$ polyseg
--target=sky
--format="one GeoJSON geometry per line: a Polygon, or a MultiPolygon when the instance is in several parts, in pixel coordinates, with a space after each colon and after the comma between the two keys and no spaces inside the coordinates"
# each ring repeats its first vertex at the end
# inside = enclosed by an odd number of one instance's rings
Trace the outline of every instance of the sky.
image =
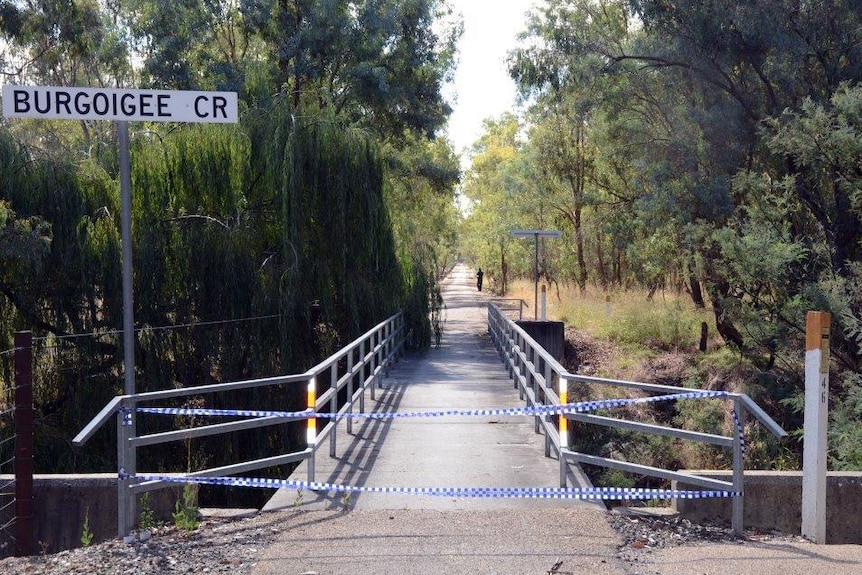
{"type": "Polygon", "coordinates": [[[486,118],[499,116],[502,112],[514,109],[516,94],[515,85],[509,77],[505,62],[507,52],[515,47],[517,34],[525,28],[526,22],[525,14],[536,0],[449,0],[455,11],[462,13],[464,20],[464,31],[459,44],[459,63],[455,74],[454,95],[449,97],[454,110],[449,120],[448,135],[458,154],[470,147],[482,134],[482,121],[486,118]]]}

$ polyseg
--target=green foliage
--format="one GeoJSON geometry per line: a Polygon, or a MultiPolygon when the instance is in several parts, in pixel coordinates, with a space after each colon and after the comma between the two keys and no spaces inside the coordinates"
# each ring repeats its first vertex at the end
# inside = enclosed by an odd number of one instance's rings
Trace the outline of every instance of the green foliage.
{"type": "Polygon", "coordinates": [[[450,268],[456,257],[458,245],[457,230],[459,218],[454,201],[454,189],[460,177],[460,167],[449,143],[441,138],[428,143],[410,132],[397,149],[391,143],[383,148],[389,176],[385,192],[386,202],[389,209],[399,260],[403,261],[414,259],[440,277],[450,268]]]}
{"type": "MultiPolygon", "coordinates": [[[[385,195],[388,174],[378,147],[362,132],[350,129],[335,117],[298,117],[281,99],[271,110],[251,112],[241,126],[186,126],[133,133],[133,217],[135,320],[141,328],[137,338],[138,391],[145,391],[304,371],[340,342],[350,341],[413,299],[417,312],[409,315],[410,328],[429,341],[434,263],[420,259],[403,267],[399,262],[385,195]],[[225,324],[220,321],[264,318],[225,324]],[[321,315],[311,312],[316,301],[321,315]]],[[[39,467],[60,472],[100,470],[110,467],[111,432],[101,433],[83,453],[71,450],[64,439],[80,430],[93,414],[93,405],[102,405],[121,390],[122,351],[117,330],[121,323],[119,204],[117,181],[91,161],[73,164],[33,157],[0,130],[0,215],[5,223],[0,230],[0,319],[7,328],[29,327],[45,338],[37,343],[36,402],[40,412],[39,467]],[[93,338],[55,339],[86,332],[93,338]]],[[[193,453],[178,445],[162,450],[141,450],[139,464],[155,468],[175,468],[191,461],[216,464],[242,457],[269,455],[273,445],[292,446],[302,441],[302,426],[290,425],[214,440],[196,440],[193,453]]],[[[217,404],[259,406],[302,401],[301,393],[258,389],[210,399],[217,404]]],[[[144,433],[164,430],[171,422],[146,419],[138,428],[144,433]]],[[[404,233],[403,244],[412,245],[410,233],[404,233]]]]}
{"type": "Polygon", "coordinates": [[[486,281],[493,279],[498,291],[505,294],[509,274],[527,274],[531,267],[527,257],[513,258],[512,253],[524,246],[512,239],[510,232],[514,228],[527,227],[527,218],[518,199],[523,197],[528,191],[526,164],[518,160],[520,146],[517,137],[521,127],[515,115],[505,114],[497,120],[485,120],[486,134],[474,145],[472,169],[466,178],[462,191],[470,204],[470,213],[462,228],[462,247],[466,256],[486,273],[486,281]]]}
{"type": "Polygon", "coordinates": [[[634,477],[622,471],[614,469],[605,469],[600,473],[598,474],[596,479],[593,481],[595,485],[602,487],[629,488],[633,488],[637,486],[637,482],[634,477]]]}
{"type": "Polygon", "coordinates": [[[435,277],[426,270],[415,264],[409,267],[411,274],[405,287],[406,293],[404,310],[407,333],[407,347],[416,350],[427,349],[436,338],[434,334],[443,329],[440,322],[440,316],[442,301],[435,277]]]}
{"type": "Polygon", "coordinates": [[[438,0],[334,2],[254,0],[226,3],[185,3],[138,0],[120,10],[128,19],[133,37],[143,42],[143,81],[150,86],[180,89],[209,88],[239,90],[251,87],[246,82],[265,82],[267,94],[283,90],[291,95],[292,106],[335,112],[388,137],[400,138],[406,128],[430,137],[442,126],[450,110],[440,91],[453,64],[455,44],[461,29],[447,17],[447,6],[438,0]]]}
{"type": "MultiPolygon", "coordinates": [[[[487,163],[486,148],[479,148],[465,187],[484,191],[474,224],[465,228],[472,256],[484,248],[483,267],[502,258],[484,230],[520,227],[559,227],[568,240],[565,251],[543,250],[541,269],[566,271],[558,275],[585,291],[590,279],[603,290],[632,287],[690,293],[693,303],[710,311],[720,338],[757,369],[749,385],[790,430],[801,423],[791,406],[798,391],[805,312],[814,309],[832,310],[836,325],[832,348],[838,371],[857,372],[862,363],[858,269],[862,260],[862,187],[859,166],[862,117],[860,14],[855,3],[805,4],[771,0],[756,3],[715,1],[671,3],[655,0],[549,0],[533,9],[520,47],[511,54],[510,70],[529,104],[530,129],[510,146],[505,162],[487,163]],[[500,179],[495,166],[525,166],[518,179],[500,179]],[[525,173],[535,191],[517,194],[525,173]],[[526,226],[510,215],[529,214],[526,226]],[[492,214],[500,213],[504,222],[495,226],[492,214]]],[[[689,328],[684,322],[670,321],[670,334],[658,333],[656,322],[638,318],[619,323],[612,335],[620,341],[663,347],[685,345],[689,328]]],[[[860,421],[852,406],[857,382],[836,389],[836,405],[842,405],[842,448],[852,460],[850,421],[860,421]]],[[[509,268],[523,277],[530,275],[529,254],[500,249],[509,268]]],[[[766,440],[756,457],[786,457],[766,440]]],[[[490,125],[484,143],[496,134],[490,125]]]]}
{"type": "Polygon", "coordinates": [[[862,470],[862,424],[862,378],[856,374],[848,376],[846,396],[840,397],[830,405],[829,445],[830,467],[836,470],[847,471],[855,471],[862,470]]]}
{"type": "Polygon", "coordinates": [[[173,516],[176,527],[190,533],[197,529],[200,523],[200,516],[198,506],[198,486],[194,484],[185,484],[183,490],[183,495],[181,499],[176,502],[173,516]]]}
{"type": "MultiPolygon", "coordinates": [[[[460,169],[450,144],[435,135],[450,112],[440,90],[451,69],[459,26],[442,0],[333,2],[250,0],[208,3],[135,1],[125,2],[0,3],[0,68],[18,83],[237,90],[242,100],[240,126],[136,124],[132,127],[134,286],[138,391],[149,391],[301,371],[397,310],[408,307],[408,325],[420,347],[431,342],[431,321],[442,325],[435,281],[455,258],[458,215],[452,200],[460,169]]],[[[17,328],[36,331],[36,400],[39,420],[37,466],[45,470],[82,472],[111,469],[112,431],[101,433],[83,450],[69,448],[68,439],[88,421],[94,409],[122,391],[120,202],[115,128],[110,122],[9,120],[0,125],[0,343],[17,328]]],[[[140,466],[163,469],[204,462],[216,464],[288,449],[303,441],[301,425],[290,424],[216,441],[206,437],[192,445],[139,451],[140,466]]],[[[302,402],[301,391],[255,390],[210,399],[215,404],[257,406],[302,402]]],[[[141,419],[141,433],[164,431],[172,422],[141,419]]],[[[4,360],[2,382],[12,376],[4,360]]]]}
{"type": "Polygon", "coordinates": [[[150,496],[150,492],[146,492],[140,497],[139,504],[139,528],[143,530],[152,530],[156,525],[156,521],[155,514],[151,506],[150,496]]]}
{"type": "Polygon", "coordinates": [[[85,510],[85,514],[80,540],[82,546],[86,548],[92,544],[94,537],[90,527],[89,512],[89,507],[85,510]]]}

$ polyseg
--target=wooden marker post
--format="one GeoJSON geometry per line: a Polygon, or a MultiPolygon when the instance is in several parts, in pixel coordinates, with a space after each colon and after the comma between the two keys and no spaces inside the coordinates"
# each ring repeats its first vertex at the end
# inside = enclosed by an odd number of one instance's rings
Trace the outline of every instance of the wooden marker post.
{"type": "Polygon", "coordinates": [[[826,501],[828,397],[831,315],[825,312],[808,312],[806,324],[805,389],[803,472],[802,509],[802,535],[816,543],[822,544],[826,542],[826,501]]]}
{"type": "Polygon", "coordinates": [[[546,321],[547,317],[547,290],[545,285],[541,285],[541,321],[546,321]]]}

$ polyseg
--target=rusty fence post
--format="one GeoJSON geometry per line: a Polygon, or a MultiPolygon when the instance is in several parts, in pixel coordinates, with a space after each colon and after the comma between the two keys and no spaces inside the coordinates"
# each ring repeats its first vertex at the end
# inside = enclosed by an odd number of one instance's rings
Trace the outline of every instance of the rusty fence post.
{"type": "Polygon", "coordinates": [[[33,467],[34,427],[32,369],[32,333],[28,331],[14,333],[15,358],[14,362],[15,384],[15,445],[14,462],[16,511],[15,528],[15,535],[17,543],[17,555],[22,556],[31,556],[34,552],[33,505],[33,467]]]}

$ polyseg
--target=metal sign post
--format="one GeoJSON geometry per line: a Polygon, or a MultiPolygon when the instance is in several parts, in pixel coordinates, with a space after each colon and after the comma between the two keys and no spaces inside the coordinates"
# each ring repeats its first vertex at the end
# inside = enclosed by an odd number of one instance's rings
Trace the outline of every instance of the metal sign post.
{"type": "Polygon", "coordinates": [[[539,281],[538,260],[538,253],[539,237],[546,237],[559,238],[563,235],[561,231],[549,231],[529,229],[525,230],[517,230],[511,230],[512,237],[534,237],[535,243],[534,274],[534,320],[538,321],[538,285],[539,281]]]}
{"type": "Polygon", "coordinates": [[[133,288],[132,290],[133,270],[131,228],[131,166],[128,122],[119,120],[116,124],[118,134],[121,202],[122,271],[124,352],[124,390],[126,395],[133,395],[135,391],[134,367],[135,363],[134,338],[133,288]]]}

